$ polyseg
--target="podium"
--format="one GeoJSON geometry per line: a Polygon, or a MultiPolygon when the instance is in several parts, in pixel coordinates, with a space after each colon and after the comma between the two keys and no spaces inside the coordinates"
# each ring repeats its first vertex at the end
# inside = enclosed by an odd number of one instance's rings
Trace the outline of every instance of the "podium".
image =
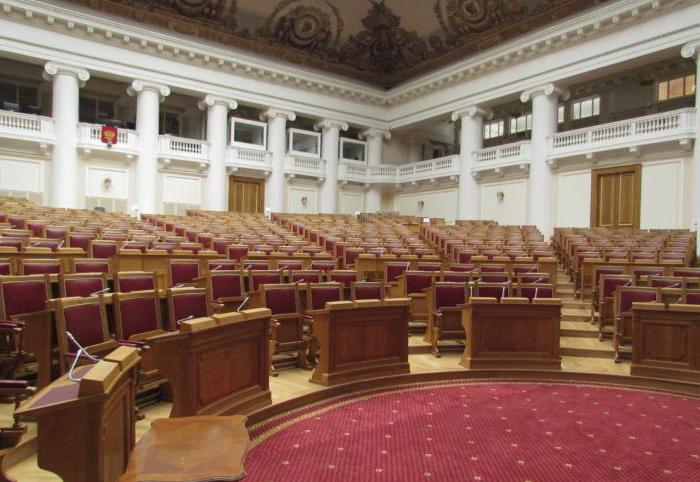
{"type": "Polygon", "coordinates": [[[66,482],[116,482],[127,467],[128,457],[135,443],[135,383],[140,357],[137,349],[129,347],[119,347],[96,364],[80,366],[73,371],[73,375],[79,382],[70,380],[68,375],[64,375],[47,386],[16,410],[15,415],[36,417],[38,427],[38,437],[37,458],[39,467],[57,474],[66,482]]]}
{"type": "Polygon", "coordinates": [[[178,330],[146,339],[149,349],[144,352],[144,359],[169,381],[172,389],[173,404],[170,417],[180,417],[202,415],[220,415],[249,412],[272,403],[269,388],[269,337],[270,309],[260,308],[184,321],[178,330]]]}
{"type": "Polygon", "coordinates": [[[320,359],[309,381],[325,385],[334,385],[351,381],[391,375],[408,374],[410,370],[408,359],[408,322],[410,298],[397,298],[395,299],[327,302],[325,306],[325,310],[314,312],[313,333],[321,347],[320,359]]]}

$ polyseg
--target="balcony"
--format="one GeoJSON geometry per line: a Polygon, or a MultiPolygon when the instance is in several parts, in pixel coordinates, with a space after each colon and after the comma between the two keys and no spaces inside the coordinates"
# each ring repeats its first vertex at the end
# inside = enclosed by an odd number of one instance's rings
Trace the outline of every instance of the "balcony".
{"type": "Polygon", "coordinates": [[[118,128],[117,133],[117,141],[110,147],[103,143],[101,139],[102,135],[102,125],[98,124],[78,123],[78,148],[83,156],[89,156],[93,150],[98,150],[124,156],[128,159],[134,158],[138,152],[138,133],[134,130],[118,128]]]}
{"type": "Polygon", "coordinates": [[[303,156],[296,154],[289,154],[285,159],[285,174],[290,177],[294,177],[298,175],[313,177],[319,180],[323,180],[325,177],[325,171],[326,161],[320,158],[303,156]]]}
{"type": "Polygon", "coordinates": [[[271,152],[259,149],[234,146],[227,146],[225,162],[227,169],[231,172],[235,172],[241,169],[261,172],[266,175],[271,172],[271,152]]]}
{"type": "Polygon", "coordinates": [[[397,166],[385,165],[378,165],[368,166],[363,163],[350,162],[346,161],[340,163],[338,177],[340,181],[368,184],[376,183],[393,184],[431,180],[443,177],[457,176],[459,172],[459,156],[447,156],[444,157],[397,166]]]}
{"type": "Polygon", "coordinates": [[[200,171],[206,170],[209,164],[208,155],[208,149],[209,145],[207,141],[186,138],[176,137],[169,135],[159,135],[158,157],[161,161],[161,168],[180,167],[187,169],[195,168],[200,171]]]}
{"type": "Polygon", "coordinates": [[[690,146],[690,139],[695,137],[695,108],[686,108],[657,114],[554,134],[548,137],[548,147],[547,158],[552,159],[584,155],[589,157],[598,152],[619,149],[637,150],[639,146],[669,142],[678,143],[685,146],[690,146]]]}
{"type": "Polygon", "coordinates": [[[473,174],[480,174],[490,170],[497,174],[504,173],[505,169],[514,169],[526,170],[530,163],[531,153],[531,141],[522,141],[473,151],[472,155],[474,166],[471,170],[473,174]]]}
{"type": "Polygon", "coordinates": [[[54,144],[54,123],[53,118],[9,111],[0,110],[0,137],[9,139],[19,145],[28,143],[38,145],[40,151],[45,154],[48,150],[49,145],[54,144]]]}

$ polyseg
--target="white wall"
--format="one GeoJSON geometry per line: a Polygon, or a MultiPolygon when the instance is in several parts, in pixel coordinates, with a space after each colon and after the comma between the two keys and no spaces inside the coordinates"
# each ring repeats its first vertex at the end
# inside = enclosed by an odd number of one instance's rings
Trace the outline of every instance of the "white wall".
{"type": "Polygon", "coordinates": [[[183,204],[194,206],[199,206],[201,203],[201,178],[196,176],[191,176],[175,174],[162,174],[162,203],[183,204]]]}
{"type": "Polygon", "coordinates": [[[527,213],[528,179],[519,179],[493,183],[481,184],[481,220],[494,220],[501,224],[508,225],[520,225],[527,224],[527,213]],[[497,192],[504,192],[503,200],[499,202],[497,192]]]}
{"type": "Polygon", "coordinates": [[[683,200],[684,182],[684,159],[674,159],[663,161],[646,163],[642,164],[641,196],[640,229],[655,228],[667,228],[671,229],[684,227],[684,204],[683,200]]]}
{"type": "Polygon", "coordinates": [[[556,186],[555,223],[555,227],[590,227],[591,179],[591,169],[577,171],[569,172],[563,172],[557,175],[556,186]]]}
{"type": "Polygon", "coordinates": [[[352,215],[356,212],[364,212],[364,192],[360,190],[353,191],[351,190],[341,190],[339,194],[339,214],[348,214],[352,215]]]}
{"type": "Polygon", "coordinates": [[[26,196],[34,202],[42,203],[46,201],[43,194],[46,190],[45,173],[47,170],[45,166],[46,161],[36,159],[24,159],[17,157],[3,157],[0,157],[0,189],[3,195],[26,196]]]}
{"type": "Polygon", "coordinates": [[[382,164],[397,165],[404,164],[409,161],[409,144],[407,139],[401,136],[393,135],[390,139],[384,141],[382,149],[382,164]]]}
{"type": "Polygon", "coordinates": [[[286,211],[292,213],[314,214],[318,213],[318,195],[319,189],[317,184],[313,183],[297,183],[288,185],[287,195],[286,211]],[[302,203],[302,198],[306,198],[306,204],[302,203]]]}
{"type": "Polygon", "coordinates": [[[449,222],[455,220],[457,216],[457,188],[447,188],[445,189],[408,193],[403,194],[399,193],[395,195],[395,210],[400,212],[403,215],[415,215],[413,216],[444,218],[449,222]],[[424,203],[423,209],[419,209],[418,203],[421,199],[424,203]]]}

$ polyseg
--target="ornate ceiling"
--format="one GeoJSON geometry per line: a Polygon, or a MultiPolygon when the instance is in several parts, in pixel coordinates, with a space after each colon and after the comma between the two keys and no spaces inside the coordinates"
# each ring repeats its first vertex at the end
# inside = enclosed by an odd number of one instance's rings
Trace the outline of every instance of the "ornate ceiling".
{"type": "Polygon", "coordinates": [[[388,88],[415,77],[580,12],[607,0],[68,0],[105,12],[179,33],[214,41],[294,63],[365,81],[388,88]]]}

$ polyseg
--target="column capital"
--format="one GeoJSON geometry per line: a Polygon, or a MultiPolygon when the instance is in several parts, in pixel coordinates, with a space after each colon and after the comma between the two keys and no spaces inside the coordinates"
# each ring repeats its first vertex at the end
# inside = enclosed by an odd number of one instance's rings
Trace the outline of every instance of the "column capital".
{"type": "Polygon", "coordinates": [[[89,81],[90,75],[88,70],[77,66],[66,64],[61,64],[50,61],[45,64],[44,68],[43,77],[45,80],[49,80],[53,77],[60,74],[71,75],[77,79],[81,88],[88,79],[89,81]]]}
{"type": "Polygon", "coordinates": [[[260,118],[262,121],[274,119],[280,117],[293,122],[296,118],[296,113],[292,111],[288,110],[273,108],[269,108],[260,114],[260,118]]]}
{"type": "Polygon", "coordinates": [[[681,51],[681,57],[686,58],[695,59],[696,61],[700,61],[700,39],[696,39],[686,43],[682,46],[681,51]]]}
{"type": "Polygon", "coordinates": [[[391,139],[391,131],[374,128],[370,128],[360,133],[360,138],[364,139],[369,140],[373,138],[382,138],[387,140],[391,139]]]}
{"type": "Polygon", "coordinates": [[[520,97],[521,102],[525,103],[529,101],[533,98],[540,95],[550,96],[551,95],[555,95],[562,100],[568,100],[570,95],[568,89],[561,87],[559,87],[552,83],[548,83],[530,88],[523,91],[520,97]]]}
{"type": "Polygon", "coordinates": [[[327,118],[320,120],[314,124],[314,130],[318,131],[320,130],[327,129],[336,128],[341,131],[347,131],[349,127],[347,123],[343,121],[332,119],[327,118]]]}
{"type": "Polygon", "coordinates": [[[206,95],[202,101],[198,102],[198,108],[201,110],[206,110],[207,107],[211,107],[215,105],[222,105],[228,109],[233,110],[237,109],[238,105],[237,100],[227,97],[220,96],[214,95],[206,95]]]}
{"type": "Polygon", "coordinates": [[[169,96],[171,92],[169,87],[163,84],[156,83],[144,80],[137,79],[132,81],[131,85],[127,89],[127,93],[131,96],[135,96],[139,93],[143,91],[153,91],[158,93],[161,103],[165,97],[169,96]]]}
{"type": "Polygon", "coordinates": [[[451,118],[453,122],[466,116],[475,117],[479,116],[484,118],[486,120],[490,120],[493,116],[493,112],[489,109],[481,107],[477,105],[471,105],[461,109],[457,110],[452,113],[451,118]]]}

